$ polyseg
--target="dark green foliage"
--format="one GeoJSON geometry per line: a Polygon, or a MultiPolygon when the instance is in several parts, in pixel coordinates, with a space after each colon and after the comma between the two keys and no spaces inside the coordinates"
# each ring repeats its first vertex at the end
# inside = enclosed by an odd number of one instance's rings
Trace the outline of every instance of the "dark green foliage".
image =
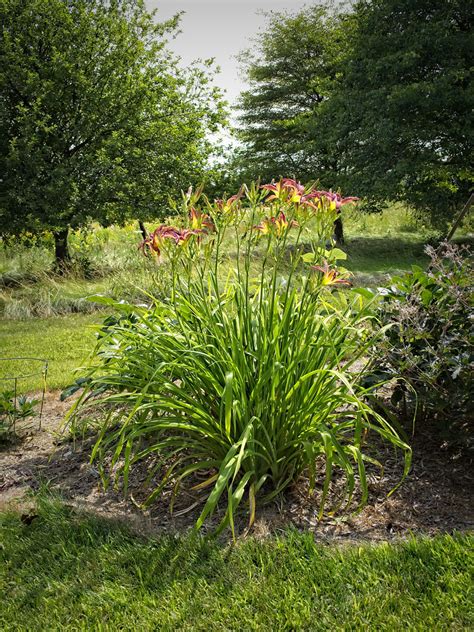
{"type": "Polygon", "coordinates": [[[471,69],[473,63],[472,4],[463,0],[362,0],[354,8],[355,27],[351,40],[352,49],[345,65],[342,81],[330,105],[330,129],[344,185],[359,195],[372,196],[379,199],[402,199],[422,212],[428,211],[435,222],[441,224],[454,219],[453,214],[467,200],[474,181],[472,166],[473,144],[472,112],[474,97],[471,69]]]}
{"type": "MultiPolygon", "coordinates": [[[[466,425],[470,414],[474,392],[473,375],[474,364],[473,349],[474,336],[473,323],[474,312],[472,297],[474,274],[469,250],[448,244],[443,244],[438,250],[426,248],[432,262],[426,271],[414,266],[412,272],[400,277],[395,277],[381,309],[383,321],[393,326],[387,330],[385,344],[377,349],[378,362],[393,375],[400,375],[417,393],[417,418],[425,420],[428,416],[437,419],[450,429],[452,442],[460,439],[459,430],[464,429],[467,441],[472,442],[472,428],[466,425]]],[[[393,394],[394,403],[410,400],[410,391],[406,389],[405,382],[400,382],[400,386],[393,394]]]]}
{"type": "Polygon", "coordinates": [[[176,32],[178,16],[163,24],[156,23],[141,0],[31,0],[0,0],[0,233],[13,234],[50,230],[56,234],[56,258],[67,258],[67,229],[83,225],[92,218],[105,225],[130,217],[143,218],[158,216],[170,190],[186,186],[201,175],[209,149],[205,134],[217,126],[222,117],[222,105],[210,82],[211,71],[208,65],[188,71],[181,70],[166,48],[166,39],[176,32]]]}
{"type": "Polygon", "coordinates": [[[243,178],[263,176],[268,179],[284,173],[308,180],[319,178],[323,186],[333,185],[368,199],[367,209],[376,209],[387,200],[402,200],[429,217],[440,228],[454,219],[454,214],[466,201],[474,182],[472,157],[474,153],[472,118],[474,94],[471,72],[473,61],[472,8],[470,3],[459,0],[362,0],[349,11],[336,14],[324,6],[308,7],[296,14],[270,13],[267,29],[257,38],[256,49],[242,57],[251,88],[242,95],[241,137],[245,144],[230,161],[243,178]]]}
{"type": "Polygon", "coordinates": [[[240,105],[243,111],[241,118],[241,137],[246,146],[234,156],[233,162],[242,177],[247,180],[258,177],[268,180],[284,175],[290,175],[302,180],[319,180],[324,187],[335,183],[337,162],[327,142],[328,138],[321,118],[326,103],[338,85],[341,63],[348,51],[351,28],[351,18],[335,15],[330,9],[314,5],[294,14],[269,13],[267,28],[258,37],[256,50],[250,50],[241,56],[251,88],[242,94],[240,105]]]}

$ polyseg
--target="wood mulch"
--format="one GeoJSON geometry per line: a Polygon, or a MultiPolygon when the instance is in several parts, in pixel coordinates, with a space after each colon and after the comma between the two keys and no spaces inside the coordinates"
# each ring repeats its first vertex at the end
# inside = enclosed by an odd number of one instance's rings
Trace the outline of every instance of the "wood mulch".
{"type": "MultiPolygon", "coordinates": [[[[327,541],[374,541],[389,540],[421,533],[429,535],[473,530],[474,524],[472,496],[474,474],[471,459],[448,448],[431,428],[416,433],[412,440],[413,462],[410,474],[401,486],[388,498],[388,493],[400,479],[402,468],[400,458],[386,448],[385,454],[378,457],[386,465],[383,475],[371,474],[369,502],[360,513],[349,515],[337,515],[318,520],[319,503],[317,490],[311,497],[307,492],[307,482],[304,478],[281,498],[270,505],[257,510],[257,519],[252,532],[259,537],[291,527],[313,532],[316,539],[327,541]]],[[[145,496],[140,485],[146,477],[146,466],[135,472],[130,483],[131,494],[125,500],[120,492],[110,487],[104,492],[96,466],[89,463],[92,438],[74,442],[65,441],[61,434],[64,416],[71,402],[60,402],[58,392],[51,392],[46,395],[42,430],[32,424],[21,440],[0,450],[0,510],[15,506],[24,509],[32,504],[31,493],[44,485],[61,495],[67,503],[78,509],[127,523],[131,528],[141,533],[181,532],[191,528],[201,509],[191,494],[184,490],[177,496],[173,514],[169,513],[170,490],[146,512],[137,506],[145,496]]],[[[238,523],[239,532],[246,531],[243,517],[238,523]]],[[[337,497],[336,481],[331,492],[337,497]]],[[[212,529],[212,522],[206,529],[212,529]]]]}

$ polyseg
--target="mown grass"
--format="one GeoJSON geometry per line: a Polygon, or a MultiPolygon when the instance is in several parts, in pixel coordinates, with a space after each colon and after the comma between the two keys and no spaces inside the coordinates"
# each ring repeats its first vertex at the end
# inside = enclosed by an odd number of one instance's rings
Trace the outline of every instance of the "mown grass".
{"type": "Polygon", "coordinates": [[[16,513],[3,513],[0,518],[0,584],[3,590],[0,605],[0,628],[7,630],[336,630],[439,630],[470,629],[474,622],[471,577],[474,537],[465,535],[418,538],[395,544],[329,546],[315,543],[312,535],[292,531],[260,541],[252,538],[239,542],[234,547],[192,536],[145,538],[133,535],[123,527],[83,514],[76,514],[57,501],[42,500],[38,510],[39,516],[27,527],[16,513]]]}
{"type": "MultiPolygon", "coordinates": [[[[32,319],[20,321],[8,320],[0,320],[0,357],[11,358],[21,356],[34,356],[49,360],[47,383],[49,389],[62,388],[72,382],[74,370],[86,360],[95,343],[95,336],[92,325],[100,321],[100,315],[96,314],[89,315],[73,314],[68,316],[43,319],[32,319]]],[[[26,362],[10,362],[0,361],[0,378],[29,373],[39,368],[26,362]]],[[[23,380],[19,380],[18,387],[21,393],[42,389],[41,375],[23,380]]],[[[7,390],[11,386],[9,382],[0,381],[0,390],[7,390]]]]}
{"type": "Polygon", "coordinates": [[[412,265],[424,266],[428,263],[428,258],[424,251],[426,242],[418,237],[413,238],[405,237],[357,237],[350,238],[344,248],[348,259],[343,263],[354,275],[352,280],[355,286],[382,286],[387,284],[392,276],[410,270],[412,265]]]}

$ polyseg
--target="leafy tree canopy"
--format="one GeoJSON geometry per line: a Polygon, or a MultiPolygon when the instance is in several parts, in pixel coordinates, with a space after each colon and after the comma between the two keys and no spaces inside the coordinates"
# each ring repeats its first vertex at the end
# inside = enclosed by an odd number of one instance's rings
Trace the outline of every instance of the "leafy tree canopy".
{"type": "Polygon", "coordinates": [[[244,145],[235,158],[236,166],[240,164],[249,179],[259,176],[268,179],[282,175],[296,177],[304,181],[318,178],[329,185],[334,181],[336,164],[328,146],[325,130],[319,123],[324,106],[338,85],[341,64],[347,53],[352,26],[350,17],[336,14],[327,7],[317,5],[296,13],[268,13],[267,28],[257,37],[255,48],[242,53],[241,60],[250,88],[241,95],[240,137],[244,145]]]}
{"type": "Polygon", "coordinates": [[[351,53],[346,62],[341,85],[330,104],[330,125],[334,148],[347,186],[361,194],[403,200],[423,211],[428,210],[435,221],[447,221],[466,200],[474,180],[472,167],[473,141],[472,115],[473,95],[472,71],[474,43],[472,31],[472,6],[464,0],[361,0],[355,7],[351,53]]]}
{"type": "Polygon", "coordinates": [[[463,0],[360,0],[350,9],[338,13],[320,5],[305,8],[297,14],[271,13],[266,30],[258,37],[255,48],[242,56],[250,87],[241,97],[241,137],[243,145],[233,158],[233,164],[250,177],[292,175],[304,180],[319,178],[323,186],[335,186],[378,202],[400,199],[422,211],[428,211],[436,224],[448,221],[467,198],[474,179],[472,166],[473,144],[472,111],[473,107],[472,60],[474,44],[471,26],[472,6],[463,0]]]}
{"type": "Polygon", "coordinates": [[[176,33],[180,15],[164,23],[155,23],[154,15],[147,12],[143,0],[0,0],[0,232],[14,234],[26,229],[30,231],[52,230],[56,235],[94,219],[105,225],[132,217],[142,219],[157,216],[170,191],[189,186],[190,182],[201,177],[209,150],[208,133],[216,130],[223,121],[224,105],[217,90],[212,86],[212,63],[206,62],[187,70],[181,69],[166,47],[167,39],[176,33]]]}

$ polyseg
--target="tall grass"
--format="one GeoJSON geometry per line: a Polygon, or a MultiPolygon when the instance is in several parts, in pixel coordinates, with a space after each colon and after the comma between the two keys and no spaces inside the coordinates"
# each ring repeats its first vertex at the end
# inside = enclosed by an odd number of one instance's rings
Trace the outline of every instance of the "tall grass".
{"type": "Polygon", "coordinates": [[[151,308],[115,303],[122,316],[105,327],[96,352],[98,363],[89,376],[89,384],[74,410],[89,413],[98,408],[108,410],[92,458],[109,459],[117,481],[120,476],[126,494],[130,472],[139,462],[153,455],[159,459],[149,473],[148,482],[160,478],[146,501],[148,505],[171,483],[175,493],[190,479],[191,493],[204,504],[196,525],[198,529],[221,502],[226,507],[219,528],[229,525],[233,531],[236,508],[245,501],[251,525],[254,520],[257,500],[265,502],[277,496],[307,471],[311,493],[320,485],[320,517],[324,510],[335,471],[344,476],[344,490],[331,511],[351,506],[357,488],[360,507],[367,499],[366,463],[382,466],[364,450],[370,437],[375,434],[405,452],[405,473],[409,466],[409,449],[391,425],[369,405],[371,389],[361,387],[361,378],[367,368],[363,358],[379,334],[369,308],[357,294],[333,296],[329,290],[349,284],[327,261],[315,270],[309,265],[344,253],[324,250],[337,210],[330,200],[310,190],[297,197],[297,184],[286,183],[269,199],[264,192],[252,188],[243,200],[233,199],[213,205],[198,195],[185,198],[180,227],[159,227],[144,244],[157,258],[159,267],[169,276],[169,294],[159,299],[151,297],[151,308]],[[235,245],[234,266],[227,255],[229,240],[235,245]],[[255,270],[256,251],[260,269],[255,270]],[[308,235],[313,236],[308,253],[308,235]],[[282,266],[288,272],[281,278],[282,266]]]}
{"type": "Polygon", "coordinates": [[[99,304],[88,301],[87,297],[98,293],[139,303],[146,301],[146,291],[155,291],[157,283],[154,279],[154,269],[139,252],[137,246],[139,232],[135,226],[102,228],[96,225],[89,230],[71,232],[69,241],[73,261],[65,273],[59,275],[54,271],[50,240],[47,236],[31,245],[25,240],[3,244],[0,248],[0,316],[10,320],[26,320],[32,318],[46,318],[78,313],[88,314],[102,309],[99,304]]]}

